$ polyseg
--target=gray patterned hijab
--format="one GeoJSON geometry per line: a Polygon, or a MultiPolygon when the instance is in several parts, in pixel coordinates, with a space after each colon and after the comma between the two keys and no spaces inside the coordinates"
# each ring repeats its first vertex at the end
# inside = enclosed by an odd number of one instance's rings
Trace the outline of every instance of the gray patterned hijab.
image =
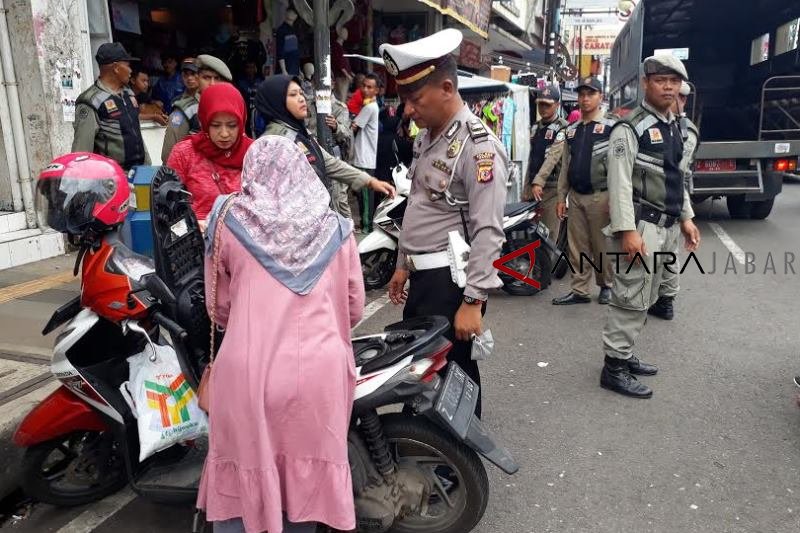
{"type": "MultiPolygon", "coordinates": [[[[303,153],[292,141],[280,136],[266,135],[255,141],[245,156],[242,177],[242,191],[232,200],[233,204],[225,217],[224,223],[260,264],[281,283],[297,294],[306,295],[312,290],[333,258],[352,233],[353,223],[329,209],[330,196],[303,153]]],[[[210,250],[219,212],[228,196],[219,196],[212,211],[206,236],[206,251],[210,250]]]]}

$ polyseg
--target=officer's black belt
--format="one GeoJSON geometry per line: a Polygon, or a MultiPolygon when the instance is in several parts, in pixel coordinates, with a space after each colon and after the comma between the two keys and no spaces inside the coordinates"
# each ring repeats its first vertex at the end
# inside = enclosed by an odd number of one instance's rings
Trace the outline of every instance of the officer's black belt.
{"type": "Polygon", "coordinates": [[[573,186],[572,188],[576,193],[584,195],[588,195],[593,194],[596,192],[604,192],[608,190],[607,187],[599,188],[597,189],[591,188],[587,190],[581,190],[577,189],[573,186]]]}
{"type": "Polygon", "coordinates": [[[674,225],[678,218],[651,207],[638,203],[634,203],[634,207],[635,219],[637,224],[641,220],[666,228],[669,228],[674,225]]]}

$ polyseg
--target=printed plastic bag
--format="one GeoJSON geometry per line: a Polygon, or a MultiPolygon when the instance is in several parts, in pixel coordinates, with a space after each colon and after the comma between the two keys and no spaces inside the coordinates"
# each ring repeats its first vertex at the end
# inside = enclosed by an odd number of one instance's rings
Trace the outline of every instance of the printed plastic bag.
{"type": "Polygon", "coordinates": [[[140,447],[140,462],[152,455],[181,442],[198,438],[208,433],[208,423],[206,415],[199,407],[196,394],[184,377],[173,346],[148,343],[143,352],[128,358],[130,373],[129,382],[124,383],[120,388],[127,400],[132,403],[133,411],[137,419],[140,447]]]}

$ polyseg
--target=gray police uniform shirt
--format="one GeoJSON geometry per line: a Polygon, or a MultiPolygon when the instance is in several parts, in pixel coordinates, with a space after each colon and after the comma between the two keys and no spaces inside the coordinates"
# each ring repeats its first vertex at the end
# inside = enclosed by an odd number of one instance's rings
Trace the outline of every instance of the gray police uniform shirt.
{"type": "Polygon", "coordinates": [[[406,265],[406,256],[444,251],[448,246],[448,232],[453,231],[464,232],[459,207],[449,205],[444,196],[451,173],[455,171],[450,191],[457,200],[467,200],[470,204],[462,206],[470,235],[471,250],[466,271],[467,277],[464,295],[486,301],[489,289],[503,286],[492,263],[500,257],[502,245],[505,239],[502,225],[508,178],[508,157],[502,144],[469,110],[465,105],[436,139],[431,139],[428,130],[420,131],[414,143],[414,157],[408,173],[412,183],[400,237],[398,265],[406,265]],[[480,134],[471,133],[471,123],[480,134]]]}
{"type": "MultiPolygon", "coordinates": [[[[637,229],[633,201],[633,187],[632,178],[635,160],[639,149],[637,135],[629,126],[618,126],[613,129],[609,139],[608,168],[608,180],[611,224],[609,228],[611,233],[626,231],[633,231],[637,229]]],[[[695,218],[688,192],[685,187],[680,222],[695,218]]],[[[643,101],[642,106],[655,115],[658,120],[669,124],[676,120],[675,115],[671,112],[666,116],[658,112],[647,101],[643,101]]]]}
{"type": "Polygon", "coordinates": [[[683,156],[680,163],[680,169],[685,180],[687,180],[687,184],[693,173],[692,168],[697,149],[699,145],[699,129],[691,120],[684,116],[680,117],[682,134],[685,133],[683,156]]]}
{"type": "Polygon", "coordinates": [[[173,107],[175,107],[170,115],[169,123],[166,130],[162,148],[162,160],[165,164],[174,146],[184,138],[193,133],[191,123],[193,118],[197,113],[197,105],[199,105],[199,94],[195,94],[180,98],[173,103],[173,107]],[[187,117],[180,105],[183,104],[192,108],[194,112],[192,117],[187,117]]]}

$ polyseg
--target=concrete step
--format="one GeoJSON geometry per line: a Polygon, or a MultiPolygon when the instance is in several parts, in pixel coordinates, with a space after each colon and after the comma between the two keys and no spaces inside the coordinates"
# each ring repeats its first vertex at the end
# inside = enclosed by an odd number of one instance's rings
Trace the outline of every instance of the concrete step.
{"type": "Polygon", "coordinates": [[[6,233],[18,231],[26,229],[27,225],[24,212],[12,212],[0,211],[0,235],[6,233]]]}
{"type": "Polygon", "coordinates": [[[60,255],[65,253],[65,244],[63,235],[51,230],[43,231],[39,229],[25,230],[0,233],[0,270],[25,264],[60,255]]]}

